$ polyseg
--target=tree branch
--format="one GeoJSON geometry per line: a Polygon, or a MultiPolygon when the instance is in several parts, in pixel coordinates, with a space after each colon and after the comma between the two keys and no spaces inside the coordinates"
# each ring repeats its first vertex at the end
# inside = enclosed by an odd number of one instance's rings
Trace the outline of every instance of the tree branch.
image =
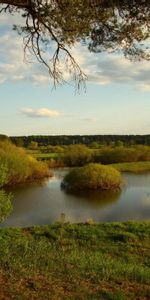
{"type": "Polygon", "coordinates": [[[124,54],[130,58],[141,59],[150,59],[150,54],[145,46],[145,42],[150,36],[150,0],[73,0],[0,0],[1,11],[7,11],[12,12],[18,9],[22,10],[22,16],[26,21],[26,26],[22,27],[14,27],[21,33],[26,33],[24,40],[24,52],[27,50],[35,56],[39,62],[43,63],[48,69],[50,76],[54,79],[54,83],[63,82],[64,78],[60,66],[60,59],[62,52],[64,60],[63,64],[73,76],[78,85],[84,82],[86,77],[78,64],[72,55],[69,47],[73,45],[77,42],[85,42],[91,52],[114,51],[121,50],[124,54]],[[47,54],[45,57],[45,48],[54,44],[54,42],[56,47],[51,57],[47,61],[47,54]]]}
{"type": "Polygon", "coordinates": [[[0,4],[12,5],[13,6],[20,8],[25,8],[29,7],[30,4],[31,6],[31,1],[27,0],[0,0],[0,4]]]}

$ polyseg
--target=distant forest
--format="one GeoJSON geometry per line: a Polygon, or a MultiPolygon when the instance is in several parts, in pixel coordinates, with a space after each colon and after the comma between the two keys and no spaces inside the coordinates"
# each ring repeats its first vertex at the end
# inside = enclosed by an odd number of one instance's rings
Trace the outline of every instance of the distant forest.
{"type": "MultiPolygon", "coordinates": [[[[17,137],[19,136],[13,136],[9,137],[13,143],[24,147],[28,147],[31,142],[33,141],[37,142],[39,146],[41,146],[54,145],[52,146],[61,145],[82,144],[89,145],[95,143],[107,145],[110,145],[117,142],[117,141],[121,141],[124,145],[133,145],[135,144],[150,145],[150,134],[148,135],[59,135],[61,136],[55,135],[46,135],[48,136],[43,135],[35,136],[36,135],[30,136],[23,136],[17,137]]],[[[0,138],[5,136],[2,135],[1,134],[0,138]]]]}

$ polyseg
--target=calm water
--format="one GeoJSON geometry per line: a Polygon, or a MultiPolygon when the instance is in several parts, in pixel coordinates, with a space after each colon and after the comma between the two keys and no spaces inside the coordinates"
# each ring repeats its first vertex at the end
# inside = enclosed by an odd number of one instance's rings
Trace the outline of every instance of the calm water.
{"type": "Polygon", "coordinates": [[[86,192],[72,195],[60,189],[60,184],[62,179],[67,170],[63,169],[58,169],[53,172],[54,176],[42,184],[32,184],[15,188],[12,191],[14,195],[13,205],[14,209],[11,215],[2,226],[27,226],[39,224],[49,224],[59,220],[62,213],[64,213],[67,221],[74,222],[84,222],[90,218],[98,222],[101,221],[115,221],[138,220],[146,220],[150,219],[150,173],[137,175],[133,174],[124,174],[123,177],[126,184],[121,191],[104,191],[86,192]]]}

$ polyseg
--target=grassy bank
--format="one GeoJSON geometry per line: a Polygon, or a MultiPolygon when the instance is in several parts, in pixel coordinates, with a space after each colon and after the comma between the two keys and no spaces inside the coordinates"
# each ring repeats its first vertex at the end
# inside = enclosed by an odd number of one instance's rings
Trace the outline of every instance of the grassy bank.
{"type": "Polygon", "coordinates": [[[113,299],[117,300],[134,299],[149,299],[150,289],[150,222],[127,222],[125,223],[109,223],[93,225],[84,224],[72,225],[57,225],[20,229],[0,229],[0,298],[3,299],[62,299],[79,299],[88,300],[113,299]]]}
{"type": "Polygon", "coordinates": [[[150,161],[143,161],[139,162],[135,162],[125,163],[120,163],[112,164],[110,165],[119,171],[122,172],[129,172],[138,173],[143,172],[150,171],[150,161]]]}
{"type": "Polygon", "coordinates": [[[37,153],[35,154],[34,152],[33,156],[38,159],[43,160],[47,160],[52,158],[57,159],[60,157],[60,154],[56,153],[37,153]]]}

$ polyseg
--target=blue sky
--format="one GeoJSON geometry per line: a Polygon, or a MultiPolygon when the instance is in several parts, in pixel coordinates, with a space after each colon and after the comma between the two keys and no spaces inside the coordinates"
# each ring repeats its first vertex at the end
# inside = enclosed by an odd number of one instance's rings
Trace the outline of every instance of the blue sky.
{"type": "MultiPolygon", "coordinates": [[[[80,45],[76,45],[72,52],[74,56],[88,76],[86,91],[76,95],[74,88],[68,85],[58,86],[56,90],[52,89],[53,83],[49,78],[46,69],[37,63],[23,63],[22,38],[12,31],[11,28],[15,18],[3,14],[0,18],[0,109],[0,133],[11,135],[54,134],[150,134],[150,62],[139,62],[133,63],[118,55],[107,54],[95,55],[88,52],[86,48],[80,45]]],[[[19,16],[16,16],[15,22],[22,22],[19,16]]],[[[68,74],[64,73],[67,79],[68,74]]]]}

